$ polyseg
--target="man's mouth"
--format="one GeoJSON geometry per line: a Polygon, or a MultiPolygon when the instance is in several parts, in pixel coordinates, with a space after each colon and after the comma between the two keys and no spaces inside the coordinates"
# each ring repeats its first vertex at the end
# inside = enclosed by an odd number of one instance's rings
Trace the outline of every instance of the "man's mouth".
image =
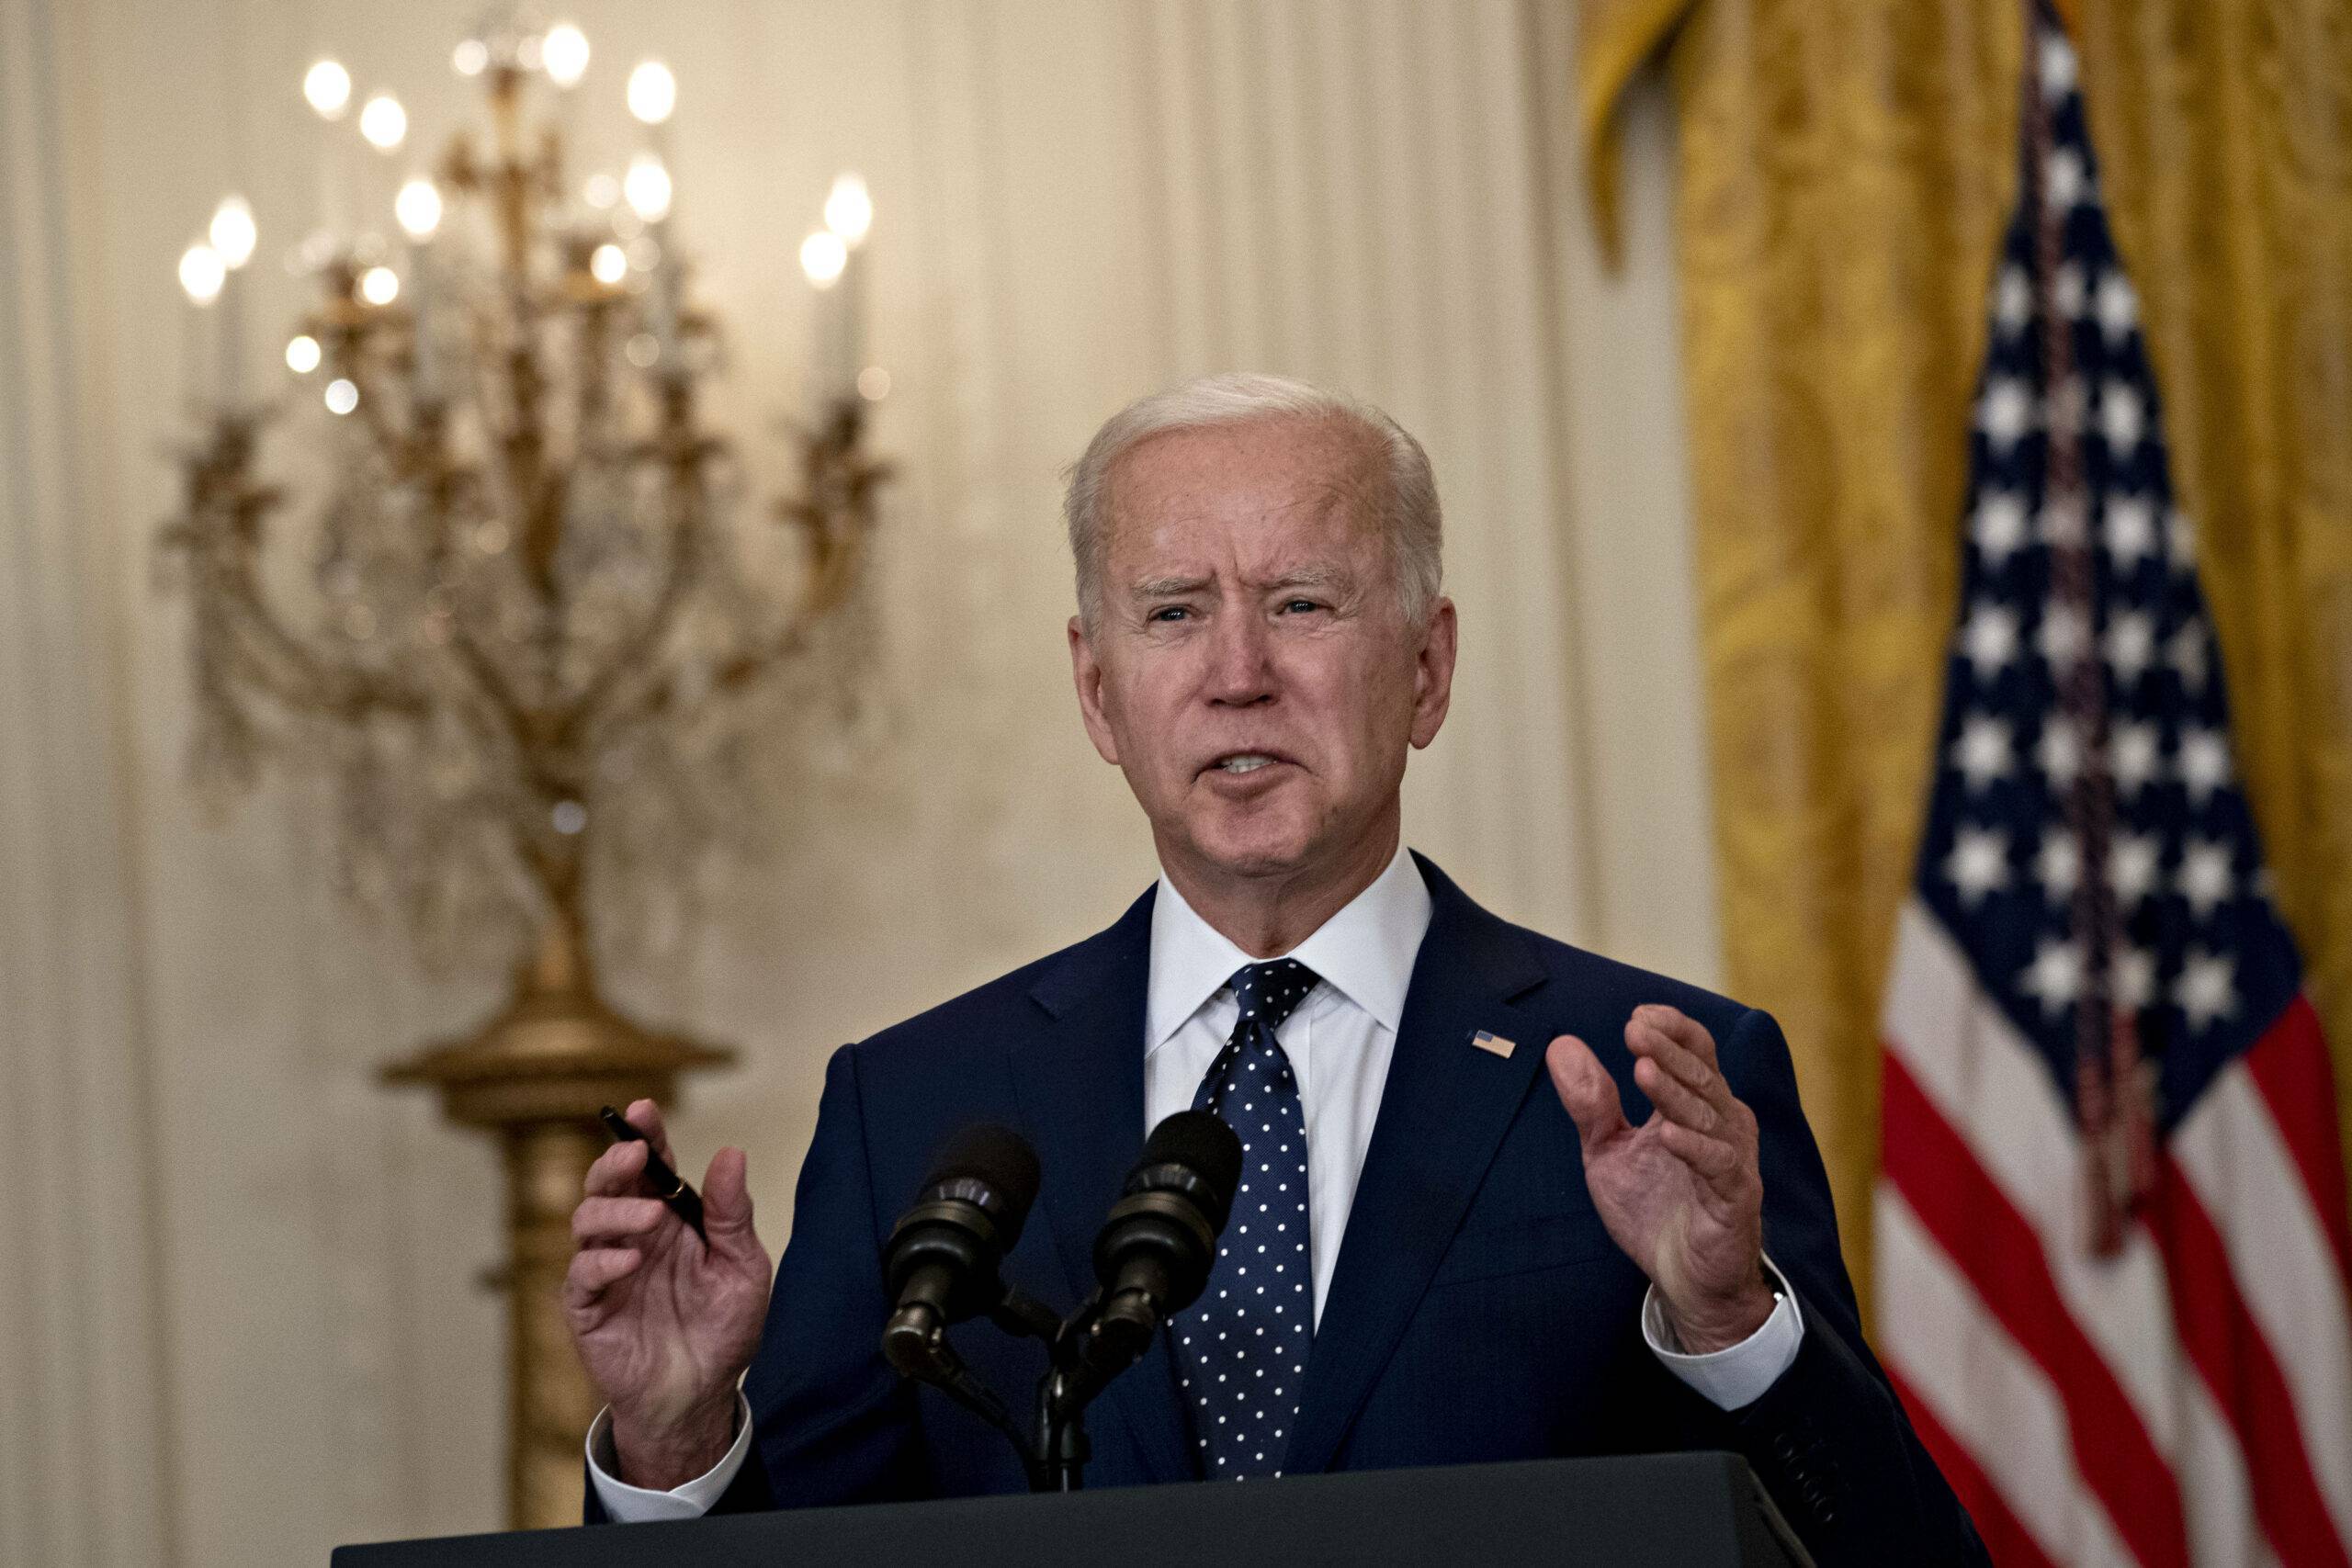
{"type": "Polygon", "coordinates": [[[1210,765],[1210,771],[1221,772],[1229,775],[1245,775],[1273,763],[1288,761],[1284,758],[1270,753],[1250,751],[1231,753],[1218,759],[1210,765]]]}

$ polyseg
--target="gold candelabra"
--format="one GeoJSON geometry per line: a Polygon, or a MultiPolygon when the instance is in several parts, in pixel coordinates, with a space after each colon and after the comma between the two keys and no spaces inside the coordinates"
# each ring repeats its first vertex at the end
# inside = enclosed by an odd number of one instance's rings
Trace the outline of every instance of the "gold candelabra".
{"type": "MultiPolygon", "coordinates": [[[[450,1119],[494,1133],[504,1153],[510,1309],[509,1513],[517,1528],[577,1519],[581,1438],[594,1407],[558,1305],[582,1172],[603,1145],[596,1108],[673,1093],[678,1074],[733,1054],[641,1025],[605,998],[592,958],[594,919],[635,906],[623,890],[683,876],[743,808],[745,757],[780,671],[818,667],[842,642],[886,468],[865,452],[865,416],[888,378],[858,363],[852,283],[872,208],[853,178],[838,183],[802,261],[822,295],[820,414],[797,437],[801,488],[764,525],[729,528],[729,455],[698,409],[718,356],[713,323],[686,301],[658,142],[575,203],[556,126],[526,124],[526,97],[535,76],[569,94],[588,63],[579,29],[504,23],[459,46],[456,65],[487,88],[489,141],[458,134],[433,176],[409,179],[395,201],[405,258],[368,230],[338,233],[331,198],[302,258],[322,288],[286,356],[299,386],[323,387],[326,477],[305,573],[274,570],[270,520],[290,495],[257,477],[264,430],[282,411],[241,396],[237,275],[258,234],[250,208],[232,196],[180,265],[196,316],[218,322],[219,359],[202,400],[203,433],[186,462],[185,503],[160,540],[190,608],[198,775],[210,785],[246,784],[272,753],[324,762],[338,784],[340,874],[348,889],[401,908],[418,935],[462,951],[513,956],[507,1001],[473,1032],[388,1066],[389,1082],[434,1086],[450,1119]]],[[[312,66],[305,91],[330,137],[349,106],[349,75],[330,60],[312,66]]],[[[650,129],[669,119],[675,82],[649,62],[628,82],[631,111],[650,129]]],[[[405,141],[406,114],[381,94],[363,106],[357,129],[379,155],[405,141]]]]}

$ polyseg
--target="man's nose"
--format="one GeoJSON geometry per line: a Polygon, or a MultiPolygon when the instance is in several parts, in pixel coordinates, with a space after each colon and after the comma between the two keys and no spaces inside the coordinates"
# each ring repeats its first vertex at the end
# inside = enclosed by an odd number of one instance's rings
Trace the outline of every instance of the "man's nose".
{"type": "Polygon", "coordinates": [[[1272,700],[1275,686],[1271,637],[1261,618],[1249,615],[1227,615],[1219,617],[1213,630],[1209,693],[1211,702],[1223,705],[1244,706],[1272,700]]]}

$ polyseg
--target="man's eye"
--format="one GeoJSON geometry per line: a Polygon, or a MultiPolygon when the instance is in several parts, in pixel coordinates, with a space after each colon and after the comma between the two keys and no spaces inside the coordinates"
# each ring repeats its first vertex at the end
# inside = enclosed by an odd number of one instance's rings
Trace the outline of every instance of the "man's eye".
{"type": "Polygon", "coordinates": [[[1295,598],[1284,603],[1283,608],[1285,613],[1311,612],[1324,607],[1318,603],[1302,598],[1295,598]]]}
{"type": "Polygon", "coordinates": [[[1189,615],[1189,608],[1180,605],[1167,605],[1154,610],[1147,616],[1149,621],[1167,623],[1189,615]]]}

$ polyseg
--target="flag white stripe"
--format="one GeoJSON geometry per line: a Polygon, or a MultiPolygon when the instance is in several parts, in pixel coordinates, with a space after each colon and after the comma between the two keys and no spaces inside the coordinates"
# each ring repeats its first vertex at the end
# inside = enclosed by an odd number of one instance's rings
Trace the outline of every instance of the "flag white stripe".
{"type": "Polygon", "coordinates": [[[1888,1362],[1957,1442],[1966,1448],[2022,1525],[2055,1562],[2087,1568],[2134,1562],[2098,1498],[2083,1484],[2075,1461],[2063,1399],[2044,1373],[1983,1307],[1976,1292],[1889,1183],[1880,1183],[1874,1212],[1881,1351],[1888,1362]]]}
{"type": "Polygon", "coordinates": [[[1885,1008],[1884,1043],[2035,1231],[2064,1305],[2120,1383],[2159,1453],[2172,1459],[2180,1447],[2177,1387],[2181,1368],[2163,1263],[2145,1230],[2131,1230],[2120,1257],[2097,1258],[2086,1235],[2075,1131],[2041,1058],[1976,986],[1964,957],[1940,923],[1915,899],[1906,900],[1899,919],[1894,969],[1885,1008]]]}
{"type": "Polygon", "coordinates": [[[2191,1562],[2199,1568],[2273,1568],[2277,1562],[2254,1509],[2244,1451],[2200,1377],[2190,1375],[2180,1379],[2182,1447],[2176,1463],[2185,1516],[2191,1562]]]}
{"type": "Polygon", "coordinates": [[[2279,1366],[2294,1402],[2301,1438],[2339,1540],[2352,1536],[2352,1338],[2344,1292],[2333,1254],[2310,1204],[2307,1187],[2251,1074],[2241,1060],[2229,1066],[2209,1087],[2169,1141],[2176,1157],[2222,1235],[2239,1291],[2279,1366]]]}

